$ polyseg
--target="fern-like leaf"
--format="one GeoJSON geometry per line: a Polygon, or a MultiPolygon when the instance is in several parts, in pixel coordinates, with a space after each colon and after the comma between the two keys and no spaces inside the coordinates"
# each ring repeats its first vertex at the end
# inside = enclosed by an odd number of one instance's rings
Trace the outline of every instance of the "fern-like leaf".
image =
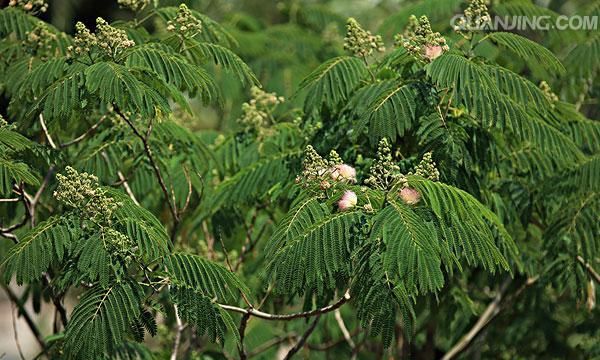
{"type": "Polygon", "coordinates": [[[356,88],[367,72],[365,65],[359,58],[347,56],[341,56],[328,60],[312,72],[300,83],[298,91],[307,90],[307,95],[305,109],[318,109],[322,102],[331,108],[348,99],[352,91],[356,88]]]}
{"type": "Polygon", "coordinates": [[[4,272],[3,276],[6,283],[10,282],[11,278],[16,274],[16,281],[18,285],[30,282],[40,278],[43,272],[48,270],[51,265],[60,262],[68,252],[71,245],[79,236],[79,232],[76,226],[70,223],[67,216],[57,216],[40,223],[28,232],[24,237],[20,239],[19,243],[11,248],[2,265],[4,272]]]}
{"type": "Polygon", "coordinates": [[[192,289],[206,297],[220,301],[238,301],[240,292],[247,294],[251,293],[248,287],[233,273],[221,265],[210,261],[199,256],[195,255],[181,253],[177,253],[169,256],[166,260],[166,266],[172,282],[176,287],[192,289]]]}
{"type": "Polygon", "coordinates": [[[126,337],[130,332],[131,326],[140,314],[140,304],[143,293],[139,285],[132,282],[122,282],[113,284],[107,288],[96,286],[87,291],[82,297],[79,303],[74,309],[65,333],[65,347],[74,358],[98,358],[102,354],[111,353],[125,342],[126,337]]]}
{"type": "Polygon", "coordinates": [[[561,74],[566,71],[563,65],[554,54],[544,47],[526,38],[516,34],[505,32],[496,32],[488,35],[487,36],[490,40],[511,51],[526,61],[533,61],[550,71],[561,74]]]}

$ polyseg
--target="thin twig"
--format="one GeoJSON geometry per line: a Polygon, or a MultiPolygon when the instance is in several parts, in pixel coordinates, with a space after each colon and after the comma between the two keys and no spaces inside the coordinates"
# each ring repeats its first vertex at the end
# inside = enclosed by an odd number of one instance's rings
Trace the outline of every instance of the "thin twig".
{"type": "MultiPolygon", "coordinates": [[[[233,268],[230,262],[227,250],[221,236],[219,236],[219,240],[223,250],[225,257],[226,263],[229,269],[232,273],[234,272],[233,268]]],[[[251,311],[254,307],[247,297],[244,292],[240,292],[242,297],[244,301],[248,306],[251,311]]]]}
{"type": "Polygon", "coordinates": [[[16,202],[20,201],[20,198],[1,198],[0,201],[0,203],[5,202],[16,202]]]}
{"type": "Polygon", "coordinates": [[[256,347],[255,349],[248,353],[247,357],[252,357],[257,355],[265,351],[266,351],[272,347],[280,344],[297,336],[295,333],[290,333],[286,335],[274,338],[256,347]]]}
{"type": "Polygon", "coordinates": [[[238,351],[240,360],[246,360],[248,356],[246,353],[244,345],[245,329],[246,331],[247,324],[250,318],[250,315],[251,314],[247,313],[242,316],[240,323],[239,329],[240,339],[238,347],[238,351]]]}
{"type": "MultiPolygon", "coordinates": [[[[124,175],[120,170],[117,170],[117,175],[119,179],[119,184],[123,185],[123,187],[130,198],[136,205],[140,206],[140,205],[129,185],[127,179],[124,175]]],[[[102,150],[101,155],[109,166],[110,164],[110,160],[106,152],[102,150]]]]}
{"type": "Polygon", "coordinates": [[[20,356],[22,360],[25,360],[19,340],[17,327],[16,324],[16,318],[15,316],[16,306],[17,305],[13,304],[13,308],[11,310],[12,323],[14,335],[14,339],[20,356]]]}
{"type": "Polygon", "coordinates": [[[180,317],[178,313],[178,308],[176,304],[174,304],[174,309],[177,326],[176,331],[177,331],[173,345],[172,352],[170,358],[170,360],[176,360],[177,358],[178,349],[180,344],[181,338],[182,333],[185,327],[184,326],[180,317]]]}
{"type": "Polygon", "coordinates": [[[586,269],[596,282],[600,284],[600,276],[591,265],[590,263],[586,262],[584,258],[578,255],[577,258],[577,259],[586,269]]]}
{"type": "Polygon", "coordinates": [[[354,350],[356,346],[345,324],[341,315],[340,309],[339,308],[334,311],[334,316],[339,327],[344,337],[344,338],[352,350],[354,351],[354,350]]]}
{"type": "Polygon", "coordinates": [[[149,145],[148,140],[152,127],[150,123],[146,136],[142,135],[130,120],[115,106],[115,111],[127,124],[131,128],[134,133],[142,142],[146,156],[153,170],[158,181],[174,221],[174,224],[176,224],[180,221],[178,213],[176,208],[176,204],[171,202],[169,191],[167,187],[163,177],[161,171],[156,162],[154,158],[153,153],[149,145]]]}
{"type": "Polygon", "coordinates": [[[320,318],[320,314],[319,316],[315,317],[311,324],[307,329],[302,336],[298,341],[295,346],[290,349],[284,358],[284,360],[287,360],[291,359],[293,355],[297,353],[304,345],[309,336],[310,336],[316,327],[317,324],[320,318]]]}
{"type": "Polygon", "coordinates": [[[468,347],[473,340],[480,332],[500,310],[500,304],[503,298],[505,292],[511,282],[511,278],[507,278],[502,284],[493,300],[479,318],[473,327],[469,331],[469,332],[462,337],[460,341],[451,348],[442,358],[442,360],[448,360],[453,359],[468,347]]]}
{"type": "Polygon", "coordinates": [[[56,144],[53,140],[49,133],[42,114],[40,112],[39,116],[39,120],[44,133],[50,145],[53,149],[57,149],[58,148],[56,144]]]}
{"type": "Polygon", "coordinates": [[[346,292],[336,303],[314,310],[303,312],[288,314],[271,314],[252,308],[246,309],[234,306],[222,304],[217,304],[223,309],[236,312],[243,314],[249,313],[252,316],[268,320],[289,320],[301,318],[306,318],[321,315],[336,310],[349,301],[351,297],[349,291],[346,292]]]}
{"type": "Polygon", "coordinates": [[[23,305],[19,298],[8,286],[4,284],[0,284],[4,290],[7,294],[11,302],[17,306],[19,314],[25,319],[25,321],[31,330],[33,334],[41,348],[45,350],[46,346],[40,331],[27,310],[23,305]]]}
{"type": "Polygon", "coordinates": [[[84,139],[97,129],[107,117],[105,114],[104,116],[102,116],[98,122],[93,125],[85,132],[81,135],[71,140],[64,143],[60,144],[60,148],[64,148],[75,144],[83,140],[84,139]]]}

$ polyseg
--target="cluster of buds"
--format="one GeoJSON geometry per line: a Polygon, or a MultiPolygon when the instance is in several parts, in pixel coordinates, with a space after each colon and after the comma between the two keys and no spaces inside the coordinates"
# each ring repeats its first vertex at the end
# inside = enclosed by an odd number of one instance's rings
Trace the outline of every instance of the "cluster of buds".
{"type": "Polygon", "coordinates": [[[399,167],[393,160],[391,148],[389,142],[385,137],[379,141],[376,158],[369,170],[369,177],[364,181],[367,185],[384,190],[389,189],[402,175],[399,167]]]}
{"type": "Polygon", "coordinates": [[[268,93],[258,87],[254,86],[251,89],[251,101],[242,104],[242,114],[238,121],[239,124],[243,126],[246,130],[251,129],[260,129],[264,127],[268,124],[270,118],[270,114],[274,109],[278,105],[284,101],[283,97],[279,96],[275,93],[268,93]]]}
{"type": "Polygon", "coordinates": [[[419,164],[415,168],[414,175],[420,176],[428,179],[434,181],[439,181],[440,173],[436,166],[436,164],[433,160],[431,151],[424,154],[423,158],[419,164]]]}
{"type": "Polygon", "coordinates": [[[380,35],[372,35],[370,31],[364,30],[354,18],[349,18],[346,25],[347,31],[344,40],[344,49],[354,54],[355,56],[365,58],[370,55],[375,51],[384,53],[385,49],[382,39],[380,35]]]}
{"type": "Polygon", "coordinates": [[[467,7],[460,18],[458,18],[454,25],[454,30],[465,37],[469,38],[472,31],[482,30],[492,20],[488,10],[486,0],[470,0],[467,7]]]}
{"type": "Polygon", "coordinates": [[[540,90],[541,90],[546,97],[552,104],[558,101],[559,97],[553,92],[549,84],[545,81],[541,81],[539,85],[540,90]]]}
{"type": "Polygon", "coordinates": [[[422,16],[418,19],[413,14],[409,19],[409,23],[404,33],[396,35],[396,45],[404,47],[409,52],[419,59],[429,62],[437,58],[449,49],[445,39],[439,32],[433,32],[429,21],[426,16],[422,16]]]}
{"type": "Polygon", "coordinates": [[[89,29],[81,22],[77,22],[76,27],[76,34],[72,45],[68,49],[70,56],[79,55],[89,53],[92,49],[97,48],[103,53],[113,58],[117,56],[122,50],[134,46],[135,42],[127,37],[127,33],[123,30],[110,26],[103,18],[96,18],[96,33],[91,33],[89,29]]]}
{"type": "Polygon", "coordinates": [[[320,156],[311,145],[307,145],[304,153],[303,170],[302,175],[297,177],[296,182],[301,183],[307,187],[317,182],[321,190],[327,190],[333,186],[332,182],[341,182],[356,183],[356,171],[352,166],[345,164],[335,150],[331,150],[328,161],[320,156]]]}
{"type": "Polygon", "coordinates": [[[122,259],[126,263],[128,263],[134,258],[137,248],[131,239],[122,233],[109,227],[103,227],[101,230],[101,235],[106,249],[108,253],[112,256],[116,256],[122,259]]]}
{"type": "Polygon", "coordinates": [[[26,37],[23,43],[24,48],[32,53],[37,54],[41,54],[42,59],[46,59],[44,55],[50,52],[53,48],[53,44],[57,41],[57,35],[50,31],[45,23],[40,21],[35,27],[32,31],[26,32],[26,37]]]}
{"type": "Polygon", "coordinates": [[[130,9],[131,10],[135,12],[143,10],[144,8],[150,4],[150,0],[118,0],[118,5],[122,8],[130,9]]]}
{"type": "Polygon", "coordinates": [[[84,172],[80,173],[71,167],[67,166],[65,175],[61,174],[57,174],[57,179],[59,184],[54,194],[55,198],[65,204],[82,212],[86,218],[99,225],[110,226],[112,215],[119,205],[113,198],[106,194],[106,191],[99,186],[97,177],[84,172]]]}
{"type": "Polygon", "coordinates": [[[107,54],[113,57],[115,57],[121,50],[135,46],[135,42],[127,37],[126,31],[111,26],[103,19],[99,17],[96,21],[96,36],[98,41],[97,46],[107,54]]]}
{"type": "Polygon", "coordinates": [[[40,13],[45,13],[48,8],[48,3],[43,0],[10,0],[8,5],[12,7],[19,7],[25,11],[30,12],[35,14],[40,13]]]}
{"type": "Polygon", "coordinates": [[[201,20],[195,17],[191,11],[185,4],[181,4],[178,9],[177,14],[174,20],[169,20],[167,23],[167,31],[177,33],[185,38],[189,38],[193,37],[202,31],[202,24],[201,20]]]}
{"type": "Polygon", "coordinates": [[[0,113],[0,128],[8,127],[9,125],[8,123],[0,113]]]}

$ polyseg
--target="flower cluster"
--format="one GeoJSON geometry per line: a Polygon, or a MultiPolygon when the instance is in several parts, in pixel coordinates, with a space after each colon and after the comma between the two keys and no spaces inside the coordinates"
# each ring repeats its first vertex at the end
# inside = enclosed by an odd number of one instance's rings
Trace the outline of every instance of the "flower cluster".
{"type": "Polygon", "coordinates": [[[422,16],[418,19],[413,14],[409,19],[409,23],[404,33],[396,35],[396,44],[405,48],[409,52],[419,59],[429,62],[437,58],[449,49],[445,39],[439,32],[433,32],[429,21],[426,16],[422,16]]]}
{"type": "Polygon", "coordinates": [[[132,40],[128,39],[126,31],[110,26],[103,18],[97,18],[96,23],[96,36],[98,41],[97,46],[106,53],[114,57],[122,50],[134,46],[135,42],[132,40]]]}
{"type": "Polygon", "coordinates": [[[56,199],[82,212],[86,218],[99,225],[109,226],[111,224],[112,214],[119,205],[113,198],[106,194],[106,191],[99,186],[97,177],[84,172],[80,173],[71,167],[67,166],[65,170],[67,175],[57,174],[57,179],[59,184],[54,194],[56,199]]]}
{"type": "Polygon", "coordinates": [[[96,18],[96,33],[91,33],[89,29],[81,22],[77,22],[75,27],[76,31],[75,37],[73,41],[74,45],[68,47],[70,56],[79,55],[89,53],[92,49],[97,48],[104,54],[114,58],[124,49],[134,46],[135,42],[127,38],[127,33],[123,30],[110,26],[103,18],[96,18]]]}
{"type": "Polygon", "coordinates": [[[463,13],[463,16],[457,20],[454,26],[454,30],[465,37],[469,37],[471,31],[484,29],[482,28],[492,20],[488,11],[486,0],[469,0],[469,4],[463,13]]]}
{"type": "Polygon", "coordinates": [[[48,7],[48,3],[43,0],[9,0],[9,6],[14,7],[18,7],[28,12],[35,13],[33,14],[39,13],[43,13],[47,11],[48,7]]]}
{"type": "Polygon", "coordinates": [[[251,89],[251,95],[252,99],[248,102],[242,104],[242,114],[238,121],[239,124],[243,126],[246,130],[251,129],[259,129],[264,127],[268,124],[270,116],[270,112],[278,105],[284,101],[283,97],[279,96],[275,93],[268,93],[258,87],[254,86],[251,89]]]}
{"type": "Polygon", "coordinates": [[[402,175],[399,166],[393,161],[391,147],[387,138],[384,138],[379,141],[376,158],[369,170],[369,177],[364,181],[367,185],[384,190],[389,189],[402,175]]]}
{"type": "Polygon", "coordinates": [[[113,256],[117,256],[127,263],[131,261],[134,258],[137,248],[131,239],[121,232],[109,227],[105,227],[101,229],[101,236],[105,247],[108,253],[113,256]]]}
{"type": "Polygon", "coordinates": [[[118,0],[118,5],[123,8],[129,9],[135,12],[143,10],[144,8],[150,4],[150,0],[118,0]]]}
{"type": "Polygon", "coordinates": [[[382,39],[380,35],[372,35],[370,31],[364,30],[354,18],[349,18],[346,25],[347,31],[346,36],[344,39],[344,49],[349,51],[358,57],[362,57],[364,58],[370,55],[375,51],[384,52],[385,48],[382,39]]]}
{"type": "Polygon", "coordinates": [[[8,123],[0,113],[0,128],[8,127],[9,125],[8,123]]]}
{"type": "Polygon", "coordinates": [[[45,23],[40,21],[33,30],[26,32],[26,37],[23,43],[24,48],[32,53],[37,54],[41,54],[41,58],[44,59],[47,57],[43,54],[46,54],[53,49],[53,45],[56,41],[57,37],[54,33],[50,31],[48,27],[45,23]]]}
{"type": "Polygon", "coordinates": [[[195,17],[191,11],[185,4],[181,4],[178,9],[177,14],[174,20],[169,20],[167,23],[167,31],[171,32],[175,32],[186,38],[194,37],[194,36],[202,31],[202,24],[201,20],[195,17]]]}
{"type": "Polygon", "coordinates": [[[541,81],[539,85],[540,90],[543,92],[546,97],[551,103],[555,103],[559,100],[558,96],[553,92],[549,84],[545,81],[541,81]]]}
{"type": "Polygon", "coordinates": [[[420,176],[428,179],[434,181],[439,181],[440,173],[436,166],[435,162],[432,159],[432,152],[428,152],[424,154],[423,158],[419,164],[415,168],[414,175],[420,176]]]}
{"type": "Polygon", "coordinates": [[[321,190],[326,190],[332,187],[331,181],[338,182],[343,182],[356,183],[356,170],[351,166],[343,163],[343,161],[336,151],[332,149],[328,160],[323,159],[310,144],[305,149],[304,156],[302,175],[297,178],[297,183],[301,183],[307,187],[315,183],[318,184],[321,190]]]}

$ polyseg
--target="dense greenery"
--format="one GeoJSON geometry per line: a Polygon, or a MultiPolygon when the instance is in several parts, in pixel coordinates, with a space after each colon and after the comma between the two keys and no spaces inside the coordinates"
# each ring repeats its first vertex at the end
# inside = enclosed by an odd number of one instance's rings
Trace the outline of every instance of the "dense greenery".
{"type": "MultiPolygon", "coordinates": [[[[2,118],[0,122],[0,218],[2,285],[20,310],[19,316],[32,318],[23,304],[30,301],[37,312],[43,302],[56,309],[52,333],[40,332],[33,320],[29,324],[40,345],[40,356],[50,358],[302,358],[446,358],[480,356],[484,358],[594,358],[600,356],[600,316],[595,305],[600,264],[600,124],[595,120],[600,37],[593,31],[548,32],[547,37],[533,41],[518,33],[449,29],[452,14],[559,15],[530,1],[512,1],[486,6],[483,1],[412,1],[382,23],[380,37],[353,18],[347,20],[326,6],[300,2],[282,3],[278,10],[286,21],[270,26],[247,14],[237,14],[222,24],[186,5],[162,7],[148,0],[118,0],[133,15],[130,20],[110,23],[99,17],[93,30],[78,22],[72,36],[35,17],[46,10],[43,1],[16,1],[0,11],[2,118]],[[207,131],[204,117],[218,118],[218,125],[207,131]],[[22,296],[14,294],[15,284],[23,288],[22,296]]],[[[600,6],[580,9],[597,16],[600,6]]]]}

